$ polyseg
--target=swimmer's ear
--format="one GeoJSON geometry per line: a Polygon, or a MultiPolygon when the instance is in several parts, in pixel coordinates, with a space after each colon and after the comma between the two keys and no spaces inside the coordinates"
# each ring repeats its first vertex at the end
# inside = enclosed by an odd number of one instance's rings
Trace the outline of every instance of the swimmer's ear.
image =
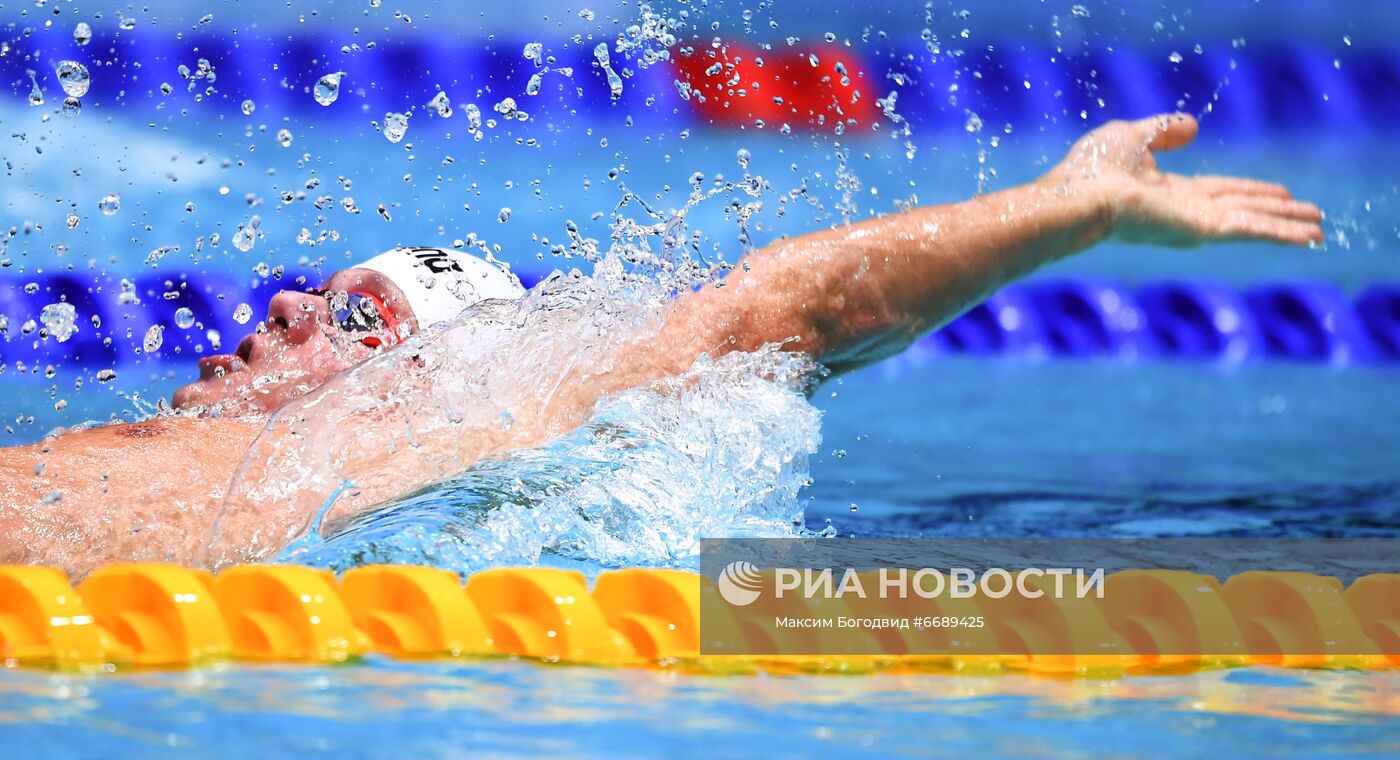
{"type": "Polygon", "coordinates": [[[1191,115],[1179,112],[1171,114],[1163,114],[1142,119],[1134,123],[1142,138],[1148,141],[1148,149],[1167,151],[1183,147],[1193,141],[1198,132],[1199,126],[1197,120],[1191,115]]]}

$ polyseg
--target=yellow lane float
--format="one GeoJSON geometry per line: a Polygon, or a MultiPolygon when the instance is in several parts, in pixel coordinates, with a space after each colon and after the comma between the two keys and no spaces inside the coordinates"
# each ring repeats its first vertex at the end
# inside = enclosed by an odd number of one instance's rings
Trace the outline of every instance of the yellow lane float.
{"type": "MultiPolygon", "coordinates": [[[[924,613],[985,616],[988,627],[962,635],[974,648],[961,654],[940,629],[856,631],[841,640],[816,631],[772,630],[761,625],[764,616],[804,614],[808,601],[794,596],[741,609],[707,603],[706,642],[702,642],[700,604],[716,587],[693,573],[655,568],[602,572],[591,588],[581,573],[551,568],[503,568],[477,572],[462,583],[457,574],[435,568],[379,565],[350,569],[339,581],[328,571],[289,565],[244,565],[213,575],[205,571],[154,563],[119,563],[99,569],[74,589],[59,569],[31,566],[0,566],[0,665],[71,670],[193,667],[219,660],[340,663],[371,653],[404,658],[517,656],[544,661],[617,666],[662,666],[703,673],[1015,672],[1097,678],[1251,665],[1379,670],[1400,667],[1400,574],[1373,574],[1355,580],[1348,588],[1332,577],[1293,572],[1244,572],[1221,583],[1213,577],[1172,570],[1130,570],[1107,575],[1103,599],[1020,598],[916,600],[924,613]],[[837,654],[771,654],[831,645],[837,654]],[[1094,654],[1033,655],[1033,651],[1074,651],[1094,654]],[[989,641],[1006,654],[985,654],[989,641]],[[928,655],[931,647],[953,653],[928,655]]],[[[877,614],[858,600],[837,600],[841,615],[877,614]]]]}

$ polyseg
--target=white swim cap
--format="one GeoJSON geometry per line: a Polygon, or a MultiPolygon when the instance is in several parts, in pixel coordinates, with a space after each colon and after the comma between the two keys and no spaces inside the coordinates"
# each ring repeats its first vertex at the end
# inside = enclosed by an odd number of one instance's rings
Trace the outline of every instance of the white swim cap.
{"type": "Polygon", "coordinates": [[[375,271],[387,277],[404,293],[421,329],[453,318],[469,306],[486,299],[517,299],[526,291],[516,276],[499,266],[474,255],[457,250],[426,247],[394,248],[354,267],[375,271]]]}

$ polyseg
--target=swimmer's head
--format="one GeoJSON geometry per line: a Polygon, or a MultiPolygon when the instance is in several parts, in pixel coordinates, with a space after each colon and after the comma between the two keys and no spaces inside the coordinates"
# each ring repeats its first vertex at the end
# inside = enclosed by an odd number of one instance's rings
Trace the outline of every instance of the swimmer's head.
{"type": "Polygon", "coordinates": [[[307,291],[281,291],[270,300],[267,318],[239,343],[234,354],[205,357],[199,361],[200,379],[179,389],[171,399],[176,409],[216,409],[229,414],[267,413],[326,382],[331,376],[424,329],[449,320],[474,304],[487,299],[514,299],[526,292],[515,276],[497,265],[461,251],[432,248],[397,248],[329,276],[321,286],[307,291]]]}

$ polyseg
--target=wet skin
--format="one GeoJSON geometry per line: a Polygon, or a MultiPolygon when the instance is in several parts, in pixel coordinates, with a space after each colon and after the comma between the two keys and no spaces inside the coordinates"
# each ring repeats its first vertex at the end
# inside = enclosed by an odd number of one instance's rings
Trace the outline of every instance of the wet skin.
{"type": "MultiPolygon", "coordinates": [[[[204,357],[198,363],[199,379],[178,389],[171,399],[175,409],[213,411],[225,416],[266,414],[318,386],[339,371],[363,361],[380,349],[363,344],[366,333],[348,333],[333,324],[328,296],[293,291],[281,291],[270,300],[266,319],[238,344],[235,353],[204,357]]],[[[321,286],[333,298],[335,293],[360,292],[377,295],[411,333],[417,331],[417,322],[401,290],[380,273],[371,270],[351,268],[334,273],[321,286]]],[[[384,346],[391,345],[395,340],[386,333],[378,336],[384,346]]]]}

